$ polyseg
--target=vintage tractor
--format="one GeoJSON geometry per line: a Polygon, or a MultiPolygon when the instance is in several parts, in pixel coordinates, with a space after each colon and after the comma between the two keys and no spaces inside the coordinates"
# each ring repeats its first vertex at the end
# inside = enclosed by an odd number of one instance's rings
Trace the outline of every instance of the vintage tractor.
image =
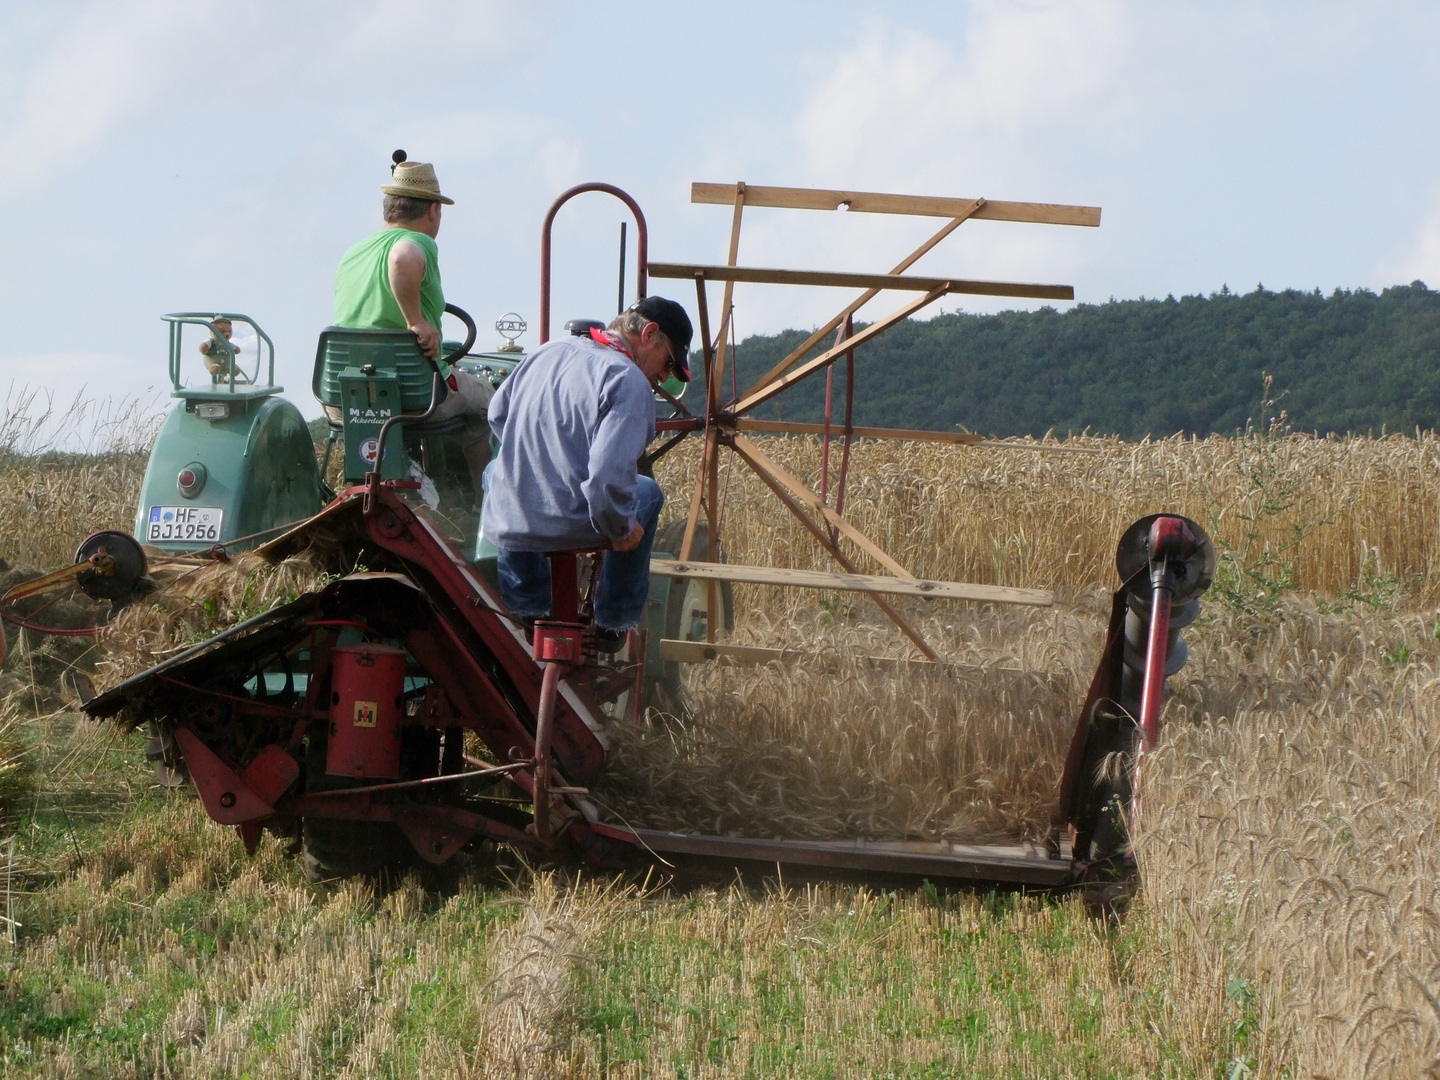
{"type": "MultiPolygon", "coordinates": [[[[318,512],[334,495],[322,478],[336,445],[344,456],[342,474],[348,482],[359,482],[371,466],[379,426],[396,411],[422,412],[430,405],[432,363],[422,355],[412,334],[328,327],[320,336],[311,388],[331,422],[321,461],[300,410],[280,396],[284,388],[274,382],[274,346],[266,333],[245,314],[185,312],[162,316],[169,325],[169,374],[175,403],[152,448],[136,514],[136,536],[152,547],[171,553],[202,551],[216,544],[232,552],[249,548],[318,512]],[[237,324],[252,328],[257,351],[248,370],[228,332],[237,324]],[[200,350],[191,355],[184,340],[186,327],[201,328],[200,350]]],[[[416,462],[449,512],[462,513],[469,510],[469,482],[456,482],[457,471],[442,437],[455,425],[413,424],[381,467],[386,479],[402,479],[416,462]]],[[[464,311],[449,304],[446,311],[465,323],[468,333],[463,344],[448,342],[446,359],[499,382],[524,355],[510,341],[501,351],[471,355],[476,326],[464,311]]]]}
{"type": "MultiPolygon", "coordinates": [[[[1046,607],[1053,598],[1042,590],[918,580],[843,516],[850,443],[859,436],[977,442],[975,435],[857,428],[848,394],[843,422],[812,425],[753,420],[746,414],[800,379],[853,359],[854,348],[935,299],[952,292],[1070,298],[1069,287],[906,277],[902,272],[966,219],[1097,225],[1097,208],[697,183],[692,198],[734,207],[729,260],[725,266],[649,263],[644,219],[631,197],[608,185],[580,185],[557,199],[542,228],[541,342],[549,336],[550,228],[562,204],[582,191],[609,191],[630,205],[639,226],[639,293],[650,274],[695,281],[707,401],[698,415],[674,399],[651,460],[693,433],[705,440],[688,508],[651,564],[661,611],[614,657],[596,652],[590,612],[599,551],[552,553],[552,613],[530,632],[502,603],[482,537],[472,538],[422,488],[436,454],[418,443],[441,387],[439,373],[413,354],[413,342],[322,336],[315,387],[349,408],[398,401],[388,416],[361,416],[373,428],[345,430],[347,486],[314,515],[262,543],[256,550],[270,560],[323,548],[337,568],[365,567],[187,649],[86,703],[90,716],[154,724],[175,765],[182,756],[207,812],[253,850],[265,830],[300,841],[312,877],[354,873],[415,860],[439,865],[466,847],[489,842],[597,866],[753,865],[1063,887],[1125,868],[1141,758],[1158,736],[1164,682],[1186,659],[1179,631],[1193,619],[1216,566],[1213,545],[1198,524],[1174,514],[1150,515],[1124,532],[1116,554],[1119,578],[1102,655],[1073,732],[1050,832],[1041,842],[1000,845],[853,839],[825,841],[685,834],[634,828],[605,818],[588,790],[607,768],[607,721],[644,703],[655,667],[762,650],[717,641],[726,586],[746,582],[859,592],[874,600],[924,657],[937,655],[892,601],[895,596],[1046,607]],[[742,211],[747,205],[930,215],[947,220],[938,233],[887,275],[758,269],[735,265],[742,211]],[[866,291],[746,391],[723,395],[732,286],[737,280],[857,287],[866,291]],[[755,472],[841,567],[837,573],[736,565],[720,561],[716,460],[723,447],[755,472]],[[773,461],[745,431],[820,435],[824,460],[820,493],[773,461]],[[918,291],[922,298],[852,334],[850,316],[881,289],[918,291]],[[725,282],[719,333],[711,334],[706,282],[725,282]],[[854,552],[862,552],[889,573],[861,574],[854,552]],[[832,436],[842,443],[833,487],[829,462],[832,436]],[[835,330],[834,345],[812,351],[835,330]]],[[[227,380],[184,402],[185,418],[212,403],[252,406],[227,380]]],[[[157,476],[202,459],[200,439],[194,452],[170,456],[157,476]]],[[[300,472],[273,490],[318,482],[318,474],[300,472]]],[[[274,430],[292,432],[287,413],[274,430]]]]}
{"type": "MultiPolygon", "coordinates": [[[[255,320],[241,313],[182,312],[161,316],[169,326],[169,374],[175,403],[154,442],[136,511],[135,534],[156,553],[173,556],[247,550],[319,512],[337,493],[324,481],[333,454],[341,457],[342,488],[361,483],[374,467],[381,428],[392,416],[405,415],[404,426],[388,441],[381,478],[413,484],[451,542],[471,552],[493,579],[494,548],[478,535],[479,516],[469,466],[453,436],[463,422],[425,420],[447,389],[434,379],[438,367],[424,356],[410,332],[327,327],[319,336],[311,387],[329,422],[323,453],[318,455],[305,421],[274,379],[274,346],[255,320]],[[231,337],[236,326],[251,328],[256,353],[248,364],[231,337]],[[186,348],[186,327],[200,328],[200,349],[186,348]]],[[[495,324],[504,341],[494,352],[471,352],[478,332],[471,316],[449,303],[445,312],[465,325],[465,340],[444,342],[443,360],[498,385],[525,357],[517,340],[528,326],[511,312],[495,324]]],[[[658,577],[653,586],[647,640],[706,639],[705,587],[673,586],[670,578],[658,577]]],[[[679,670],[659,658],[657,645],[644,691],[648,701],[658,691],[673,696],[679,670]]],[[[673,527],[657,537],[656,553],[674,557],[682,536],[673,527]]],[[[729,586],[718,596],[720,628],[732,623],[729,586]]],[[[571,333],[585,333],[597,320],[572,320],[571,333]]],[[[684,385],[672,380],[668,392],[681,393],[684,385]]]]}

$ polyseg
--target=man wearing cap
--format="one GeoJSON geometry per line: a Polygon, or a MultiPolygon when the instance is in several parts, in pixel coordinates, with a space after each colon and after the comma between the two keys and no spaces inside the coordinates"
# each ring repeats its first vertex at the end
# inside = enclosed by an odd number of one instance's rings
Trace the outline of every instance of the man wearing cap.
{"type": "Polygon", "coordinates": [[[550,606],[548,551],[607,547],[593,607],[600,650],[618,650],[628,631],[638,625],[648,597],[650,553],[664,496],[653,479],[638,475],[637,463],[656,431],[654,388],[671,373],[687,382],[691,323],[684,309],[674,301],[652,296],[631,306],[605,329],[548,343],[527,356],[495,393],[488,414],[501,448],[487,471],[487,493],[483,510],[483,530],[499,549],[498,573],[502,596],[513,613],[527,620],[547,617],[550,606]]]}
{"type": "MultiPolygon", "coordinates": [[[[353,246],[344,255],[336,272],[334,325],[345,328],[411,330],[425,356],[438,360],[441,340],[439,327],[445,304],[438,265],[437,237],[441,219],[441,205],[453,205],[455,201],[441,194],[432,164],[406,161],[402,150],[397,152],[390,183],[382,185],[384,228],[353,246]]],[[[484,420],[493,390],[487,381],[447,364],[441,372],[449,389],[434,416],[435,421],[464,416],[467,425],[460,439],[472,477],[476,506],[481,502],[481,476],[488,460],[489,428],[484,420]]]]}

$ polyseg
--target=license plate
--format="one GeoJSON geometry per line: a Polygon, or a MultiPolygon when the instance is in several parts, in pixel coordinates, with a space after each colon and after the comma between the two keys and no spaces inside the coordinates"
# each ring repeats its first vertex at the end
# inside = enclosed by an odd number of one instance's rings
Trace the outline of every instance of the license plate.
{"type": "Polygon", "coordinates": [[[220,508],[193,506],[151,506],[145,537],[146,542],[160,542],[171,541],[216,543],[220,541],[224,510],[220,508]]]}

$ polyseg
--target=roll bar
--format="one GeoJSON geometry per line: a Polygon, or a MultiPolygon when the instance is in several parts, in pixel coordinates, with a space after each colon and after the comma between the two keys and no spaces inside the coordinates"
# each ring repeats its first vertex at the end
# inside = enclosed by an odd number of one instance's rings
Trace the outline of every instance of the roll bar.
{"type": "Polygon", "coordinates": [[[611,194],[626,204],[634,216],[637,227],[637,299],[644,299],[647,293],[648,253],[648,232],[645,218],[636,200],[619,187],[604,182],[591,182],[577,185],[562,193],[551,205],[544,219],[541,242],[539,344],[549,341],[550,322],[551,260],[551,238],[553,222],[560,208],[568,201],[579,194],[595,191],[611,194]]]}

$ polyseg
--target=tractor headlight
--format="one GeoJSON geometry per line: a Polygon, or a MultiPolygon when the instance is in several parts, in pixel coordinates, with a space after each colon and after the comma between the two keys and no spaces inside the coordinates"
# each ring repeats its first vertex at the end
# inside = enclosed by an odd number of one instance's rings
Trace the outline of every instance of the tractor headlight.
{"type": "Polygon", "coordinates": [[[191,462],[180,471],[177,477],[177,486],[181,495],[188,499],[193,499],[201,493],[208,477],[207,469],[201,462],[191,462]]]}
{"type": "Polygon", "coordinates": [[[195,410],[196,416],[202,419],[210,420],[225,419],[229,414],[229,404],[222,402],[196,403],[195,410]]]}

